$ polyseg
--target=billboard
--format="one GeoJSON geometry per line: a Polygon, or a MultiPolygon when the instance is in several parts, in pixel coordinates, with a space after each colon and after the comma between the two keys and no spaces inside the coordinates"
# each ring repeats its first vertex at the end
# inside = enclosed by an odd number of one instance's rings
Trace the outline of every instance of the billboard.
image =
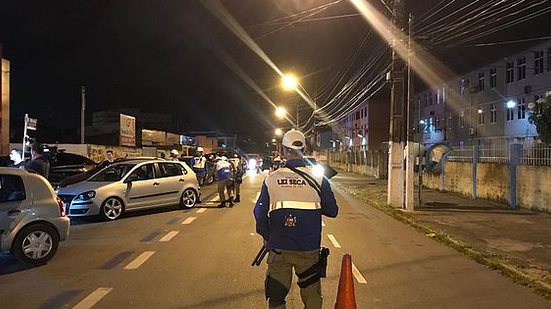
{"type": "Polygon", "coordinates": [[[136,118],[128,115],[120,114],[120,129],[119,146],[136,146],[136,118]]]}

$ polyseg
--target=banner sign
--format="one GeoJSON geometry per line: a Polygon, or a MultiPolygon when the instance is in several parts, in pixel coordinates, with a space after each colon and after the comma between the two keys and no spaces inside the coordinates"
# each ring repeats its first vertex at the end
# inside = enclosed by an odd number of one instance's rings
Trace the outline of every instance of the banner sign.
{"type": "Polygon", "coordinates": [[[120,146],[136,146],[136,121],[134,117],[128,115],[120,114],[120,146]]]}

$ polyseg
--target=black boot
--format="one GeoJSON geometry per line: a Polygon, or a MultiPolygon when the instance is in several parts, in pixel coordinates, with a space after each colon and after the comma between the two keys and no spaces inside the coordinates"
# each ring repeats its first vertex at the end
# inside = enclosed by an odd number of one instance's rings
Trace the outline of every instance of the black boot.
{"type": "Polygon", "coordinates": [[[222,208],[226,207],[225,201],[222,201],[218,206],[218,208],[222,208]]]}
{"type": "Polygon", "coordinates": [[[240,201],[240,196],[241,195],[237,194],[235,200],[234,201],[235,203],[239,203],[240,201]]]}
{"type": "Polygon", "coordinates": [[[233,207],[234,205],[234,201],[233,203],[234,198],[232,197],[230,197],[229,202],[229,207],[233,207]]]}

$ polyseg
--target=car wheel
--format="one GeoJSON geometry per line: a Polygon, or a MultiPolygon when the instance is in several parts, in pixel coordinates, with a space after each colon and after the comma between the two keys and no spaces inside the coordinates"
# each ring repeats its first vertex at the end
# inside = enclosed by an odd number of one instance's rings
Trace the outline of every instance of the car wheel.
{"type": "Polygon", "coordinates": [[[187,190],[186,188],[182,194],[180,201],[180,205],[184,208],[188,209],[193,207],[197,202],[198,198],[197,194],[194,189],[188,188],[187,190]]]}
{"type": "Polygon", "coordinates": [[[102,218],[109,221],[118,219],[120,217],[124,210],[124,206],[122,201],[118,198],[114,197],[110,197],[104,201],[101,207],[100,212],[102,218]]]}
{"type": "Polygon", "coordinates": [[[50,260],[57,250],[59,242],[59,237],[56,230],[47,224],[39,223],[24,227],[17,235],[12,246],[12,253],[20,260],[26,264],[31,265],[40,265],[45,263],[50,260]]]}

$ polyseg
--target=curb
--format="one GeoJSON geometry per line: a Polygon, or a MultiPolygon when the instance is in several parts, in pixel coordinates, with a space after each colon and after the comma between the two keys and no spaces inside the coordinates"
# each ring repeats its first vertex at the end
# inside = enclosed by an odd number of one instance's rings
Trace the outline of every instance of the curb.
{"type": "Polygon", "coordinates": [[[543,296],[547,299],[551,299],[551,284],[529,275],[519,269],[515,264],[506,262],[511,260],[508,257],[498,254],[480,251],[465,243],[454,238],[450,235],[442,231],[433,229],[417,221],[412,215],[386,204],[386,202],[375,202],[359,194],[350,191],[350,188],[335,181],[333,183],[346,192],[365,203],[381,211],[399,221],[403,222],[421,232],[425,233],[426,236],[440,243],[444,244],[465,255],[478,263],[486,266],[491,269],[496,270],[508,277],[518,284],[532,288],[538,294],[543,296]]]}

